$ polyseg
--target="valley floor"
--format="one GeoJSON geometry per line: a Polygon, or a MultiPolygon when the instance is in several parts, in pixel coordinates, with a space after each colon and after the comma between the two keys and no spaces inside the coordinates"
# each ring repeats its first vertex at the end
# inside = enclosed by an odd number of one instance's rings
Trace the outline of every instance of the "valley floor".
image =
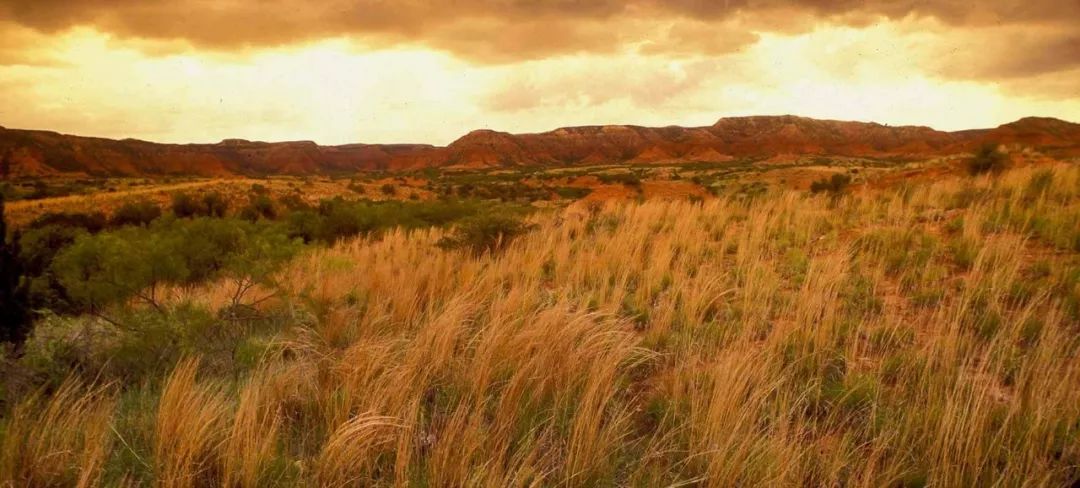
{"type": "Polygon", "coordinates": [[[999,176],[954,177],[834,195],[777,190],[694,201],[588,202],[529,216],[529,231],[490,253],[439,246],[448,229],[395,230],[304,252],[237,306],[235,281],[163,290],[159,309],[127,304],[122,327],[92,316],[50,317],[39,321],[22,357],[3,364],[30,384],[45,384],[40,394],[23,394],[0,416],[0,485],[23,486],[643,486],[1067,486],[1080,480],[1080,171],[1074,163],[1016,169],[999,176]]]}

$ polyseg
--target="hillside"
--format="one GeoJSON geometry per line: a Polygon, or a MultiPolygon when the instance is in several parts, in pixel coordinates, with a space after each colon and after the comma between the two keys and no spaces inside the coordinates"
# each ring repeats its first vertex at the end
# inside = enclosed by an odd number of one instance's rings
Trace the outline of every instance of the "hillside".
{"type": "Polygon", "coordinates": [[[676,160],[718,162],[739,158],[765,158],[782,155],[921,158],[962,153],[987,142],[1012,143],[1039,147],[1059,155],[1080,155],[1080,125],[1052,118],[1027,118],[992,129],[945,132],[925,127],[905,126],[894,127],[873,123],[821,120],[791,116],[724,117],[712,126],[691,128],[674,126],[658,128],[619,125],[572,127],[536,134],[512,134],[488,130],[474,130],[445,147],[410,144],[355,144],[324,147],[309,141],[268,143],[231,139],[215,144],[162,144],[130,139],[116,140],[66,135],[51,132],[0,128],[0,176],[4,179],[82,174],[97,176],[148,176],[165,175],[226,176],[279,174],[298,175],[326,174],[367,170],[398,170],[431,167],[489,167],[543,165],[580,165],[663,162],[676,160]]]}

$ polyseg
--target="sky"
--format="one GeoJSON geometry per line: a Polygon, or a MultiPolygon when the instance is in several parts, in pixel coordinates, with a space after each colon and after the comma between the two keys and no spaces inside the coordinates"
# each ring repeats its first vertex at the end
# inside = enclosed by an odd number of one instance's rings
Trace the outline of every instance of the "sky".
{"type": "Polygon", "coordinates": [[[312,140],[322,144],[411,142],[444,145],[476,128],[532,133],[573,125],[617,124],[705,126],[724,116],[790,114],[829,119],[872,121],[894,125],[926,125],[943,130],[991,127],[1027,116],[1051,116],[1080,123],[1080,0],[121,0],[0,0],[0,126],[163,142],[215,142],[228,138],[272,141],[312,140]]]}

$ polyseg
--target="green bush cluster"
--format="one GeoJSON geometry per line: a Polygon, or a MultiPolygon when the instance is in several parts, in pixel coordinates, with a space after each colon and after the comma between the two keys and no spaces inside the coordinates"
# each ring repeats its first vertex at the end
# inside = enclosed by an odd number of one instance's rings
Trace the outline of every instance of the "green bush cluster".
{"type": "Polygon", "coordinates": [[[155,290],[162,285],[190,285],[225,276],[233,278],[242,283],[267,279],[274,268],[296,252],[299,247],[278,226],[260,225],[234,219],[197,218],[192,220],[163,219],[147,227],[131,227],[95,234],[81,234],[55,257],[50,267],[56,278],[73,302],[93,312],[103,307],[135,298],[155,307],[159,306],[155,290]]]}
{"type": "Polygon", "coordinates": [[[22,277],[24,272],[22,264],[18,258],[20,253],[17,240],[9,239],[4,218],[4,198],[0,195],[0,342],[10,342],[21,344],[29,330],[30,320],[26,287],[22,277]]]}
{"type": "Polygon", "coordinates": [[[999,173],[1007,168],[1008,161],[1006,155],[999,151],[996,145],[988,144],[979,148],[971,159],[967,161],[967,170],[972,175],[976,175],[988,173],[999,173]]]}
{"type": "Polygon", "coordinates": [[[466,201],[402,202],[392,201],[386,202],[350,201],[339,198],[322,200],[318,207],[294,212],[288,215],[284,224],[288,235],[309,242],[331,243],[344,238],[367,234],[395,227],[416,228],[445,225],[490,209],[490,205],[466,201]]]}
{"type": "Polygon", "coordinates": [[[813,193],[827,192],[831,194],[840,194],[849,186],[852,180],[848,174],[837,173],[826,179],[822,179],[812,182],[809,190],[813,193]]]}
{"type": "MultiPolygon", "coordinates": [[[[103,213],[49,213],[35,219],[4,245],[4,253],[13,257],[3,271],[25,300],[27,309],[42,313],[63,315],[90,312],[104,316],[112,305],[138,301],[153,309],[161,305],[157,290],[164,286],[188,286],[224,277],[235,281],[239,297],[256,283],[265,280],[276,266],[295,253],[302,243],[331,243],[344,238],[369,234],[396,227],[411,228],[443,226],[493,211],[493,203],[451,200],[397,202],[348,201],[342,198],[328,199],[313,207],[294,193],[275,201],[266,187],[256,183],[249,194],[249,203],[230,218],[227,200],[216,191],[199,196],[184,192],[173,195],[171,213],[163,215],[157,203],[144,198],[122,204],[110,217],[103,213]]],[[[8,339],[20,343],[22,334],[8,339]]],[[[470,224],[472,229],[484,229],[483,225],[470,224]]],[[[503,231],[508,238],[516,233],[503,231]]]]}
{"type": "Polygon", "coordinates": [[[24,200],[32,200],[98,192],[109,189],[110,180],[102,178],[90,178],[88,179],[31,179],[19,181],[11,181],[0,183],[0,193],[7,201],[24,200]]]}
{"type": "Polygon", "coordinates": [[[516,216],[505,213],[488,213],[466,219],[456,226],[452,233],[440,240],[439,245],[446,249],[466,249],[476,254],[499,251],[509,245],[514,239],[530,230],[530,226],[524,223],[516,216]]]}
{"type": "Polygon", "coordinates": [[[639,174],[631,172],[632,173],[608,174],[600,174],[596,176],[602,183],[609,184],[621,184],[633,188],[640,188],[642,182],[641,177],[639,174]]]}
{"type": "Polygon", "coordinates": [[[574,187],[559,187],[554,190],[559,196],[560,198],[569,199],[580,199],[585,197],[592,193],[592,189],[588,188],[574,187]]]}
{"type": "Polygon", "coordinates": [[[181,218],[190,218],[202,216],[207,217],[225,217],[228,211],[228,203],[223,195],[218,192],[209,192],[199,197],[185,192],[174,194],[172,202],[172,211],[175,216],[181,218]]]}
{"type": "MultiPolygon", "coordinates": [[[[549,199],[551,190],[545,187],[527,185],[519,181],[478,181],[463,183],[455,188],[451,187],[447,191],[452,191],[462,198],[472,198],[486,200],[497,200],[505,202],[514,201],[535,201],[549,199]]],[[[443,195],[449,196],[448,192],[443,195]]]]}
{"type": "Polygon", "coordinates": [[[143,226],[147,225],[162,215],[161,209],[155,202],[144,199],[139,199],[125,203],[115,210],[112,217],[111,225],[118,226],[126,226],[130,225],[143,226]]]}
{"type": "Polygon", "coordinates": [[[260,184],[253,184],[248,196],[248,203],[238,212],[238,216],[242,219],[254,222],[262,219],[273,220],[280,217],[279,205],[275,203],[268,188],[260,184]]]}

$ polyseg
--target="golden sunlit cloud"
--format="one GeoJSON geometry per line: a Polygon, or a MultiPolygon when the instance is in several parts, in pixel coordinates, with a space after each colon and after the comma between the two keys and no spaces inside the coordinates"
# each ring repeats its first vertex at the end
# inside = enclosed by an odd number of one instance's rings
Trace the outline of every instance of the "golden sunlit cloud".
{"type": "Polygon", "coordinates": [[[1080,121],[1080,32],[1060,16],[1080,11],[1074,2],[986,2],[976,9],[967,2],[776,2],[617,1],[456,2],[453,9],[440,2],[322,2],[310,7],[293,2],[213,2],[215,8],[187,9],[201,1],[44,0],[35,2],[0,2],[8,21],[0,24],[0,125],[120,138],[131,137],[167,142],[211,142],[234,137],[261,140],[309,139],[328,144],[356,142],[421,142],[445,144],[476,127],[523,133],[588,124],[707,125],[726,115],[782,114],[958,129],[991,126],[1034,114],[1080,121]]]}

